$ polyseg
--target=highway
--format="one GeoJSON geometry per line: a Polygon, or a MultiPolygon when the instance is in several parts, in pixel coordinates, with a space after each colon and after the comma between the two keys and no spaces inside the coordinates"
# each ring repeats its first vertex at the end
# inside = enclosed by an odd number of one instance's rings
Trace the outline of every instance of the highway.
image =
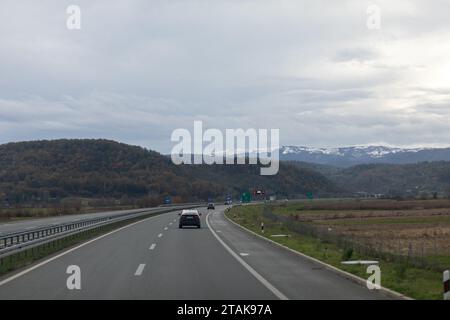
{"type": "Polygon", "coordinates": [[[226,219],[223,214],[224,206],[217,206],[215,211],[201,208],[202,229],[178,228],[178,210],[142,220],[89,241],[0,279],[0,299],[258,299],[388,299],[380,292],[372,291],[294,253],[274,245],[243,230],[226,219]],[[78,265],[81,271],[81,290],[69,290],[66,285],[67,277],[66,270],[69,265],[78,265]]]}
{"type": "Polygon", "coordinates": [[[101,212],[80,214],[73,215],[59,216],[44,218],[20,220],[11,222],[0,223],[0,236],[15,232],[31,230],[42,227],[55,225],[63,223],[73,222],[80,221],[85,219],[105,217],[118,215],[128,213],[133,213],[145,211],[152,211],[160,209],[164,207],[154,207],[152,208],[146,208],[126,210],[105,211],[101,212]]]}

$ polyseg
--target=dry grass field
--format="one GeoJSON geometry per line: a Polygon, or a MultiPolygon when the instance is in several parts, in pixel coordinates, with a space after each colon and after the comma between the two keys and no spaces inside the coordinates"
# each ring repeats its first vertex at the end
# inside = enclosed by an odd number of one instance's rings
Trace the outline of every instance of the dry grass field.
{"type": "Polygon", "coordinates": [[[338,201],[314,202],[305,203],[301,202],[291,205],[273,206],[273,212],[287,217],[293,221],[314,225],[318,228],[325,229],[334,234],[341,235],[363,244],[374,247],[380,250],[402,255],[418,256],[443,255],[450,255],[450,200],[424,200],[406,201],[384,200],[342,200],[338,201]]]}
{"type": "Polygon", "coordinates": [[[264,222],[266,232],[263,235],[299,251],[365,278],[365,270],[360,267],[349,267],[341,264],[343,260],[361,259],[378,260],[382,269],[384,286],[418,299],[440,299],[442,295],[442,272],[450,267],[450,200],[413,200],[409,201],[356,199],[342,199],[340,200],[307,200],[271,203],[260,205],[236,206],[227,214],[230,218],[256,232],[260,232],[260,223],[264,222]],[[286,234],[287,237],[271,238],[271,234],[286,234]]]}

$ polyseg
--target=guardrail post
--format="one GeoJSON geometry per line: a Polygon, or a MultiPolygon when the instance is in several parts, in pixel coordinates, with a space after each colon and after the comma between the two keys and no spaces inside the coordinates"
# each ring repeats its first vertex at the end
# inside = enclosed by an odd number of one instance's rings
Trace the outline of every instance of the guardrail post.
{"type": "Polygon", "coordinates": [[[450,271],[448,270],[447,270],[443,272],[443,282],[444,292],[443,296],[444,300],[450,300],[450,271]]]}
{"type": "MultiPolygon", "coordinates": [[[[16,232],[0,237],[0,253],[18,250],[20,254],[13,258],[14,255],[8,255],[11,262],[18,257],[21,258],[23,254],[27,259],[28,252],[21,253],[26,246],[21,245],[32,241],[31,245],[36,244],[48,237],[52,237],[57,234],[62,233],[68,233],[68,236],[65,236],[64,241],[70,241],[81,235],[82,236],[101,230],[107,229],[106,225],[103,225],[103,221],[108,224],[116,222],[123,225],[123,221],[134,221],[133,219],[143,216],[143,213],[147,213],[147,211],[138,211],[119,215],[91,219],[87,219],[80,221],[74,221],[57,225],[53,225],[40,227],[33,230],[16,232]],[[87,227],[90,227],[89,230],[83,230],[87,227]],[[76,233],[75,237],[72,233],[76,233]]],[[[55,246],[55,242],[50,244],[46,243],[39,245],[36,248],[32,247],[30,253],[32,256],[37,255],[39,256],[40,252],[55,246]]],[[[172,210],[159,210],[155,213],[165,213],[172,210]]],[[[8,260],[4,260],[3,264],[7,263],[8,260]]],[[[264,227],[262,224],[262,230],[264,233],[264,227]]]]}

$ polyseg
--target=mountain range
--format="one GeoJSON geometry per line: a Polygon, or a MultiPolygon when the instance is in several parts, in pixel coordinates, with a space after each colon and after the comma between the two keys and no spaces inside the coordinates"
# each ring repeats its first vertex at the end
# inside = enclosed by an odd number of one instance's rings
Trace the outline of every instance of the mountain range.
{"type": "Polygon", "coordinates": [[[348,167],[361,164],[411,164],[428,161],[450,161],[450,148],[404,148],[381,146],[358,146],[331,148],[317,148],[301,146],[284,146],[279,149],[280,160],[289,161],[299,161],[341,167],[348,167]]]}
{"type": "Polygon", "coordinates": [[[220,201],[227,195],[232,195],[235,200],[241,193],[257,188],[282,197],[303,197],[312,192],[314,197],[341,196],[350,196],[367,193],[389,196],[428,197],[436,194],[441,197],[450,197],[450,149],[407,149],[383,147],[312,148],[300,147],[282,147],[280,151],[281,160],[279,174],[272,176],[260,176],[259,165],[174,165],[169,157],[154,151],[109,140],[61,139],[59,140],[19,142],[0,145],[0,206],[32,205],[37,206],[47,203],[59,203],[68,199],[97,199],[148,206],[161,203],[164,196],[169,195],[178,202],[205,201],[210,197],[220,201]]]}

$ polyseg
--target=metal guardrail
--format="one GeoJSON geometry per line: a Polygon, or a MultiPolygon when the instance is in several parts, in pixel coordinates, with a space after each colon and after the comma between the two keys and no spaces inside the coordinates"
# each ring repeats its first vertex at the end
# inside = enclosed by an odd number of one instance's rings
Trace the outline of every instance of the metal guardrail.
{"type": "Polygon", "coordinates": [[[0,257],[19,251],[25,247],[28,247],[40,244],[52,239],[64,237],[66,235],[70,235],[90,229],[94,227],[102,226],[108,224],[135,218],[152,213],[163,213],[172,211],[177,209],[198,207],[205,204],[188,204],[182,205],[152,208],[119,214],[110,215],[102,217],[91,218],[70,222],[66,222],[58,224],[40,227],[33,229],[8,233],[0,236],[0,257]]]}

